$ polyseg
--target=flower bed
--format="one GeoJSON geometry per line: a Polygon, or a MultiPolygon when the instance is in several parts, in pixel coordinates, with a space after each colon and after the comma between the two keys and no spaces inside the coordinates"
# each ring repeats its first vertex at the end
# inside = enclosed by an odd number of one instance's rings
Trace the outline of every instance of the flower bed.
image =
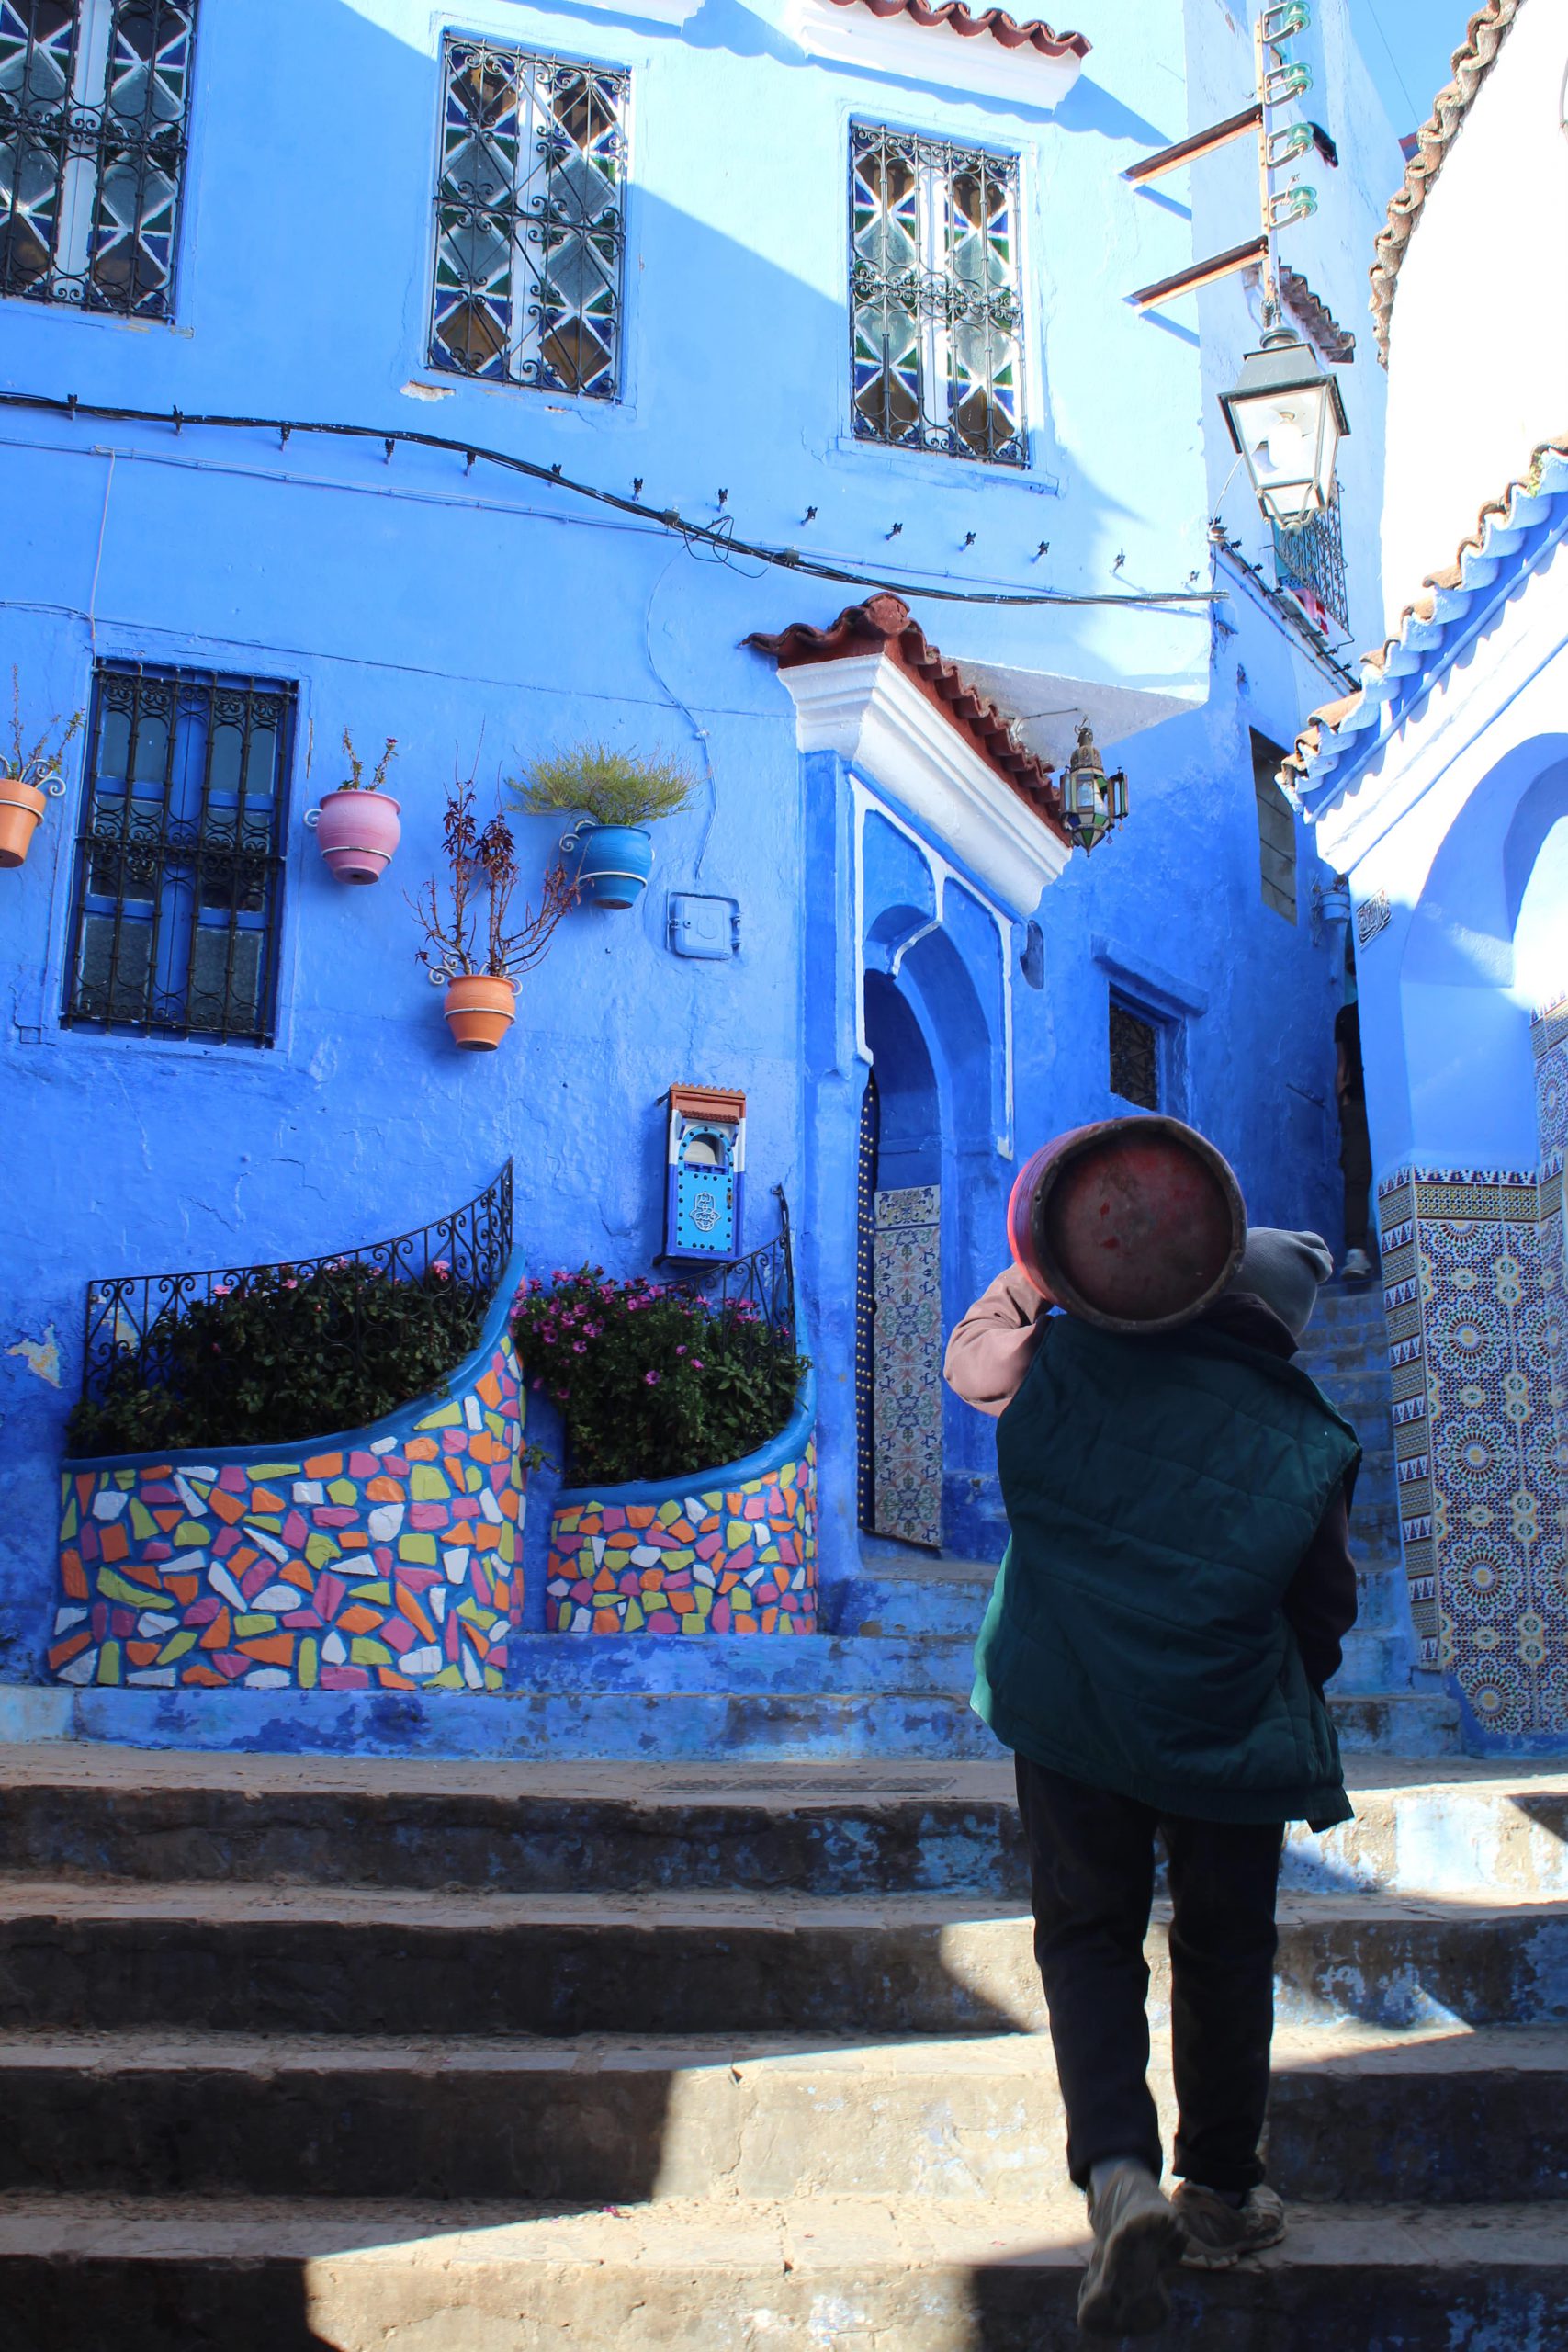
{"type": "Polygon", "coordinates": [[[502,1687],[509,1630],[521,1621],[522,1385],[507,1323],[519,1270],[514,1261],[490,1306],[478,1344],[443,1385],[359,1430],[303,1442],[126,1454],[68,1462],[62,1476],[59,1604],[46,1665],[51,1677],[68,1684],[271,1689],[496,1690],[502,1687]]]}

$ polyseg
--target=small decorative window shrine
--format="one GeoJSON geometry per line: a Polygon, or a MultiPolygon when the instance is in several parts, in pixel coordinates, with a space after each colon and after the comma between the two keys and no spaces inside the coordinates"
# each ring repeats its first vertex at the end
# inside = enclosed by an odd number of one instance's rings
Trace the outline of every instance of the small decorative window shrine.
{"type": "Polygon", "coordinates": [[[665,1259],[700,1262],[732,1260],[742,1252],[744,1150],[746,1098],[743,1092],[673,1086],[668,1095],[669,1112],[665,1259]]]}

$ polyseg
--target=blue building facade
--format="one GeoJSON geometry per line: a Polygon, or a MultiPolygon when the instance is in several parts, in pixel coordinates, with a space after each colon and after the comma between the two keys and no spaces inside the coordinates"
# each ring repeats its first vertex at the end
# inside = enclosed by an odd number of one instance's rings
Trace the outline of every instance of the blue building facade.
{"type": "MultiPolygon", "coordinates": [[[[816,1399],[818,1574],[825,1592],[879,1544],[996,1557],[1001,1536],[988,1437],[934,1381],[942,1334],[1003,1257],[1003,1204],[1019,1158],[1042,1137],[1133,1103],[1191,1118],[1228,1154],[1257,1220],[1337,1229],[1332,1064],[1343,936],[1317,915],[1318,866],[1271,778],[1297,714],[1337,684],[1328,644],[1371,622],[1382,383],[1343,330],[1397,153],[1348,40],[1341,0],[1305,36],[1340,160],[1292,243],[1300,322],[1347,378],[1341,571],[1294,597],[1233,469],[1214,397],[1257,334],[1257,290],[1242,277],[1148,316],[1127,295],[1245,234],[1255,197],[1244,150],[1139,193],[1122,175],[1139,156],[1247,102],[1251,30],[1204,1],[1085,5],[1079,32],[850,0],[649,0],[642,7],[479,0],[447,15],[393,0],[79,2],[0,13],[9,216],[0,280],[0,478],[7,523],[0,646],[32,735],[54,712],[88,714],[24,865],[0,876],[10,1243],[0,1370],[0,1672],[39,1682],[59,1621],[60,1464],[94,1277],[292,1259],[424,1224],[514,1163],[517,1237],[528,1265],[647,1269],[662,1242],[671,1086],[743,1092],[750,1245],[768,1238],[774,1186],[791,1204],[816,1399]],[[699,782],[691,809],[657,829],[653,879],[633,910],[570,914],[493,1057],[453,1050],[404,900],[435,867],[447,786],[473,774],[482,803],[531,757],[586,738],[688,759],[699,782]],[[395,736],[402,842],[375,888],[333,880],[305,819],[341,778],[344,728],[362,748],[395,736]],[[1085,719],[1130,786],[1129,819],[1089,859],[1072,851],[1052,786],[1085,719]],[[861,1372],[914,1400],[874,1428],[856,1395],[861,1372]],[[884,1311],[882,1364],[865,1371],[867,1296],[884,1311]],[[686,955],[694,919],[720,952],[686,955]]],[[[515,819],[529,895],[558,852],[559,820],[515,819]]]]}

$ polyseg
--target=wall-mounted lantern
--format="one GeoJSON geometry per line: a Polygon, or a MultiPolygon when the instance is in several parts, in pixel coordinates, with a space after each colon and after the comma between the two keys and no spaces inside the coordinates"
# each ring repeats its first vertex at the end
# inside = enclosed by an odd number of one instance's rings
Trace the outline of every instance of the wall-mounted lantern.
{"type": "Polygon", "coordinates": [[[1126,774],[1119,771],[1108,776],[1095,741],[1090,722],[1086,718],[1078,728],[1077,746],[1071,756],[1063,784],[1063,817],[1077,847],[1089,853],[1127,814],[1128,797],[1126,774]]]}
{"type": "Polygon", "coordinates": [[[664,1259],[696,1262],[728,1261],[740,1254],[742,1245],[746,1095],[739,1091],[672,1086],[668,1094],[669,1117],[664,1259]]]}
{"type": "Polygon", "coordinates": [[[1303,527],[1331,504],[1337,444],[1350,431],[1338,383],[1317,366],[1306,346],[1289,330],[1276,327],[1265,334],[1260,349],[1247,355],[1236,386],[1220,398],[1233,442],[1247,466],[1256,496],[1267,518],[1286,530],[1303,527]]]}

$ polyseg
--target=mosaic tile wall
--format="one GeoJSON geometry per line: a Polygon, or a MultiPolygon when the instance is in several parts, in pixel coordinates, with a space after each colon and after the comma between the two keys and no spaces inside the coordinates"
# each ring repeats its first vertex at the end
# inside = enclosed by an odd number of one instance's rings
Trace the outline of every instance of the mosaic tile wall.
{"type": "Polygon", "coordinates": [[[1562,1137],[1568,1023],[1560,1012],[1536,1024],[1538,1093],[1544,1156],[1542,1172],[1407,1170],[1379,1188],[1394,1404],[1394,1433],[1404,1551],[1422,1664],[1448,1672],[1483,1730],[1503,1736],[1568,1733],[1568,1422],[1564,1396],[1562,1137]]]}
{"type": "Polygon", "coordinates": [[[660,1498],[624,1503],[591,1498],[558,1506],[552,1520],[545,1614],[548,1630],[576,1634],[813,1634],[818,1630],[816,1445],[808,1440],[802,1455],[736,1487],[691,1492],[678,1487],[660,1498]]]}
{"type": "Polygon", "coordinates": [[[874,1530],[879,1534],[930,1546],[941,1546],[943,1451],[942,1364],[944,1340],[941,1271],[940,1188],[932,1185],[878,1192],[874,1200],[873,1382],[874,1530]]]}
{"type": "Polygon", "coordinates": [[[497,1690],[502,1687],[509,1632],[521,1619],[522,1401],[511,1338],[503,1336],[449,1402],[387,1419],[358,1439],[328,1448],[260,1450],[219,1464],[185,1455],[123,1464],[69,1465],[63,1476],[59,1563],[62,1592],[47,1661],[51,1675],[73,1685],[497,1690]]]}

